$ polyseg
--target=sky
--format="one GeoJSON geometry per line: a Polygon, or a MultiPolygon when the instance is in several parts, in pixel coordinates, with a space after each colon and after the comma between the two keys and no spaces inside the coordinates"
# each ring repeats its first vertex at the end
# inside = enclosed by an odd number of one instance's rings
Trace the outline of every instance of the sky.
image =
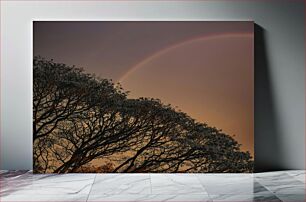
{"type": "Polygon", "coordinates": [[[250,151],[254,156],[254,49],[253,22],[215,22],[211,21],[175,22],[166,21],[162,22],[131,22],[108,21],[92,22],[35,21],[34,26],[34,54],[59,62],[84,68],[86,72],[121,83],[124,89],[130,91],[129,97],[133,98],[142,97],[148,97],[159,98],[164,104],[170,104],[186,113],[200,122],[204,122],[219,129],[232,136],[241,144],[244,151],[250,151]]]}

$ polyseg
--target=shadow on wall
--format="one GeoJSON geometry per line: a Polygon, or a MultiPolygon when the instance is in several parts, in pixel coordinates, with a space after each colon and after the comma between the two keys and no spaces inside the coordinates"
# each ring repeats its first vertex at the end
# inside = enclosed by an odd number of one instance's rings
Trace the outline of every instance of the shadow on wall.
{"type": "Polygon", "coordinates": [[[281,165],[282,158],[282,154],[280,142],[280,134],[277,117],[276,110],[275,100],[273,96],[273,88],[271,78],[271,74],[269,66],[269,61],[267,55],[265,39],[265,35],[266,31],[259,25],[255,24],[254,30],[255,38],[254,42],[255,46],[255,66],[254,70],[255,76],[255,109],[254,113],[255,129],[254,133],[255,155],[255,172],[271,171],[276,170],[280,170],[284,169],[281,165]]]}

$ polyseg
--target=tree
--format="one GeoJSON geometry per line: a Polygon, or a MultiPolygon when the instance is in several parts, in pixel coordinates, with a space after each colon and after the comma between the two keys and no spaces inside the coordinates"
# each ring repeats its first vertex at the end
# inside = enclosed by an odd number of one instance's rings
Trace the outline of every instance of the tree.
{"type": "Polygon", "coordinates": [[[148,98],[128,99],[120,84],[114,85],[110,80],[98,78],[94,75],[86,74],[83,70],[43,59],[35,56],[34,63],[33,130],[34,152],[34,167],[37,172],[51,172],[60,173],[88,171],[93,172],[94,168],[99,172],[251,172],[253,168],[253,162],[249,152],[240,151],[240,145],[230,136],[217,129],[196,121],[183,112],[175,110],[172,106],[163,104],[160,100],[148,98]],[[102,164],[97,167],[90,163],[100,159],[102,164]]]}
{"type": "Polygon", "coordinates": [[[64,64],[57,63],[45,60],[39,57],[34,57],[34,68],[33,97],[33,142],[38,138],[46,136],[54,131],[61,122],[65,121],[70,117],[72,117],[84,112],[98,105],[102,106],[103,105],[118,101],[125,99],[126,94],[121,91],[120,87],[115,87],[113,83],[106,79],[98,79],[93,75],[85,74],[81,68],[69,67],[64,64]]]}

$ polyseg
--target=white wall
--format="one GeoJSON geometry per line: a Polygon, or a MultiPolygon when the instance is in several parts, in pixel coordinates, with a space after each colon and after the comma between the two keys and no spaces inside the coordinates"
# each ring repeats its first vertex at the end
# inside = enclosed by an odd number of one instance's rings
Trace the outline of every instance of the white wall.
{"type": "Polygon", "coordinates": [[[304,62],[305,50],[304,4],[302,0],[258,1],[213,0],[211,1],[178,2],[172,1],[165,2],[159,1],[154,2],[148,1],[115,1],[111,2],[93,1],[74,1],[67,2],[45,1],[36,2],[26,1],[1,1],[1,146],[1,169],[32,169],[32,20],[169,20],[252,20],[263,28],[259,34],[264,36],[264,40],[256,41],[255,46],[261,47],[256,49],[257,54],[262,55],[257,58],[255,69],[255,156],[257,169],[305,169],[305,87],[304,83],[305,77],[304,62]]]}

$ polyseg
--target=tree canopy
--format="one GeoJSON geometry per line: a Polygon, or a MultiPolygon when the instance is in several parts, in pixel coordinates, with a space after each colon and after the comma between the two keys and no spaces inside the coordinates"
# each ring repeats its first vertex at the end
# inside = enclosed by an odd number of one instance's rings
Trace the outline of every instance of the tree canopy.
{"type": "Polygon", "coordinates": [[[163,104],[159,99],[147,98],[130,99],[127,94],[119,84],[114,84],[110,79],[103,79],[91,74],[87,74],[81,69],[38,57],[34,57],[33,110],[34,171],[40,173],[52,172],[57,173],[80,172],[253,172],[253,161],[249,152],[241,151],[240,145],[234,138],[218,129],[196,121],[185,113],[177,110],[170,105],[163,104]]]}

